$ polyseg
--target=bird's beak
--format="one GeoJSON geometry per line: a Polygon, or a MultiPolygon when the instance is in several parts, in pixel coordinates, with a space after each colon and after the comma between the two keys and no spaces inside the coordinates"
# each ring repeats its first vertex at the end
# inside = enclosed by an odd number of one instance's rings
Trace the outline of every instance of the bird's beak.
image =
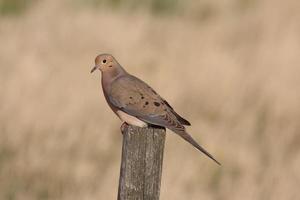
{"type": "Polygon", "coordinates": [[[96,65],[92,68],[91,73],[93,73],[97,68],[98,70],[98,66],[96,65]]]}

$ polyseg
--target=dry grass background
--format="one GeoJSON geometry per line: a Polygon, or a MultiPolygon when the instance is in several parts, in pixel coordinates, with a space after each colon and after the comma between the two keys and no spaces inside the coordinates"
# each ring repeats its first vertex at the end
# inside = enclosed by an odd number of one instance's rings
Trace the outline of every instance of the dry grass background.
{"type": "Polygon", "coordinates": [[[161,195],[161,199],[223,199],[285,199],[299,199],[300,171],[300,65],[300,2],[295,0],[282,1],[276,0],[250,1],[245,0],[211,1],[178,1],[170,11],[154,12],[148,10],[151,1],[145,1],[145,5],[132,9],[137,1],[129,1],[117,7],[106,2],[95,5],[95,2],[46,0],[48,1],[32,1],[25,11],[14,15],[2,13],[0,23],[0,199],[61,199],[65,200],[104,199],[116,199],[120,162],[121,142],[122,138],[119,129],[120,123],[105,103],[100,86],[100,74],[89,74],[96,54],[105,52],[112,53],[127,70],[147,81],[194,125],[188,131],[224,165],[219,167],[179,138],[168,131],[165,153],[161,195]]]}

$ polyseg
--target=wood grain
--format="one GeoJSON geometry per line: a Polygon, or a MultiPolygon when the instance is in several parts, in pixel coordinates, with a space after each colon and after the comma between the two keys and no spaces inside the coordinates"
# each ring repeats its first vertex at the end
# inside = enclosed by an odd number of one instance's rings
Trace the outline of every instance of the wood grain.
{"type": "Polygon", "coordinates": [[[123,140],[122,155],[119,184],[118,200],[159,200],[162,170],[164,146],[166,132],[164,128],[157,127],[141,128],[133,126],[127,126],[123,131],[123,140]]]}

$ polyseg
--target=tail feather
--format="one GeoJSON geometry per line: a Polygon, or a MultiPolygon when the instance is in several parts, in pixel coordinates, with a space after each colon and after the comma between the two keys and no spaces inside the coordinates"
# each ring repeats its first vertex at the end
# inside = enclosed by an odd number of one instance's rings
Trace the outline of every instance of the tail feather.
{"type": "MultiPolygon", "coordinates": [[[[171,130],[176,133],[196,148],[218,164],[221,165],[215,158],[202,147],[186,132],[184,125],[184,122],[182,125],[181,121],[179,121],[176,114],[169,112],[164,115],[159,116],[159,117],[147,119],[144,118],[142,119],[148,123],[153,124],[160,126],[165,127],[171,130]]],[[[187,121],[186,119],[186,124],[191,124],[187,121]]]]}
{"type": "Polygon", "coordinates": [[[186,131],[182,131],[176,130],[176,131],[174,130],[175,134],[176,133],[196,148],[201,152],[203,153],[218,164],[219,165],[221,165],[221,163],[216,160],[213,156],[197,143],[186,131]]]}

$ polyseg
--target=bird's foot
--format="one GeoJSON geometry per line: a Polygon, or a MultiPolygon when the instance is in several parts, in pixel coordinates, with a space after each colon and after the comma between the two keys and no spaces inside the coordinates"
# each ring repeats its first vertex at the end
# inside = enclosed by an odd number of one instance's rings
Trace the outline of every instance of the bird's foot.
{"type": "Polygon", "coordinates": [[[124,134],[124,133],[127,129],[128,128],[128,124],[125,122],[124,121],[120,128],[121,129],[121,133],[124,134]]]}

